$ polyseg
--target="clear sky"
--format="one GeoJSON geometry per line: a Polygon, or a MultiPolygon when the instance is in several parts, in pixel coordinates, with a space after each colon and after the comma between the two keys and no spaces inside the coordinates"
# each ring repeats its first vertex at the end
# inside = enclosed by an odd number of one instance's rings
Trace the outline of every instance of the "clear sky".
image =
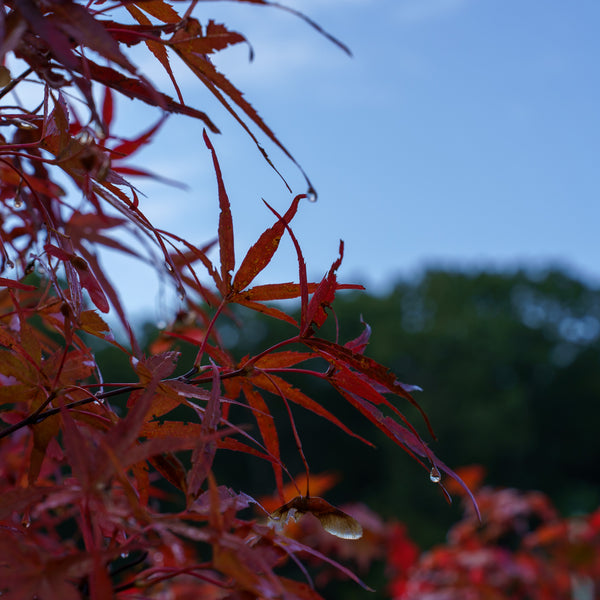
{"type": "MultiPolygon", "coordinates": [[[[297,7],[352,49],[352,59],[291,14],[271,8],[238,6],[228,2],[201,2],[197,15],[204,22],[211,16],[246,34],[254,50],[254,60],[249,62],[247,45],[227,49],[216,64],[240,88],[309,175],[319,194],[316,204],[304,203],[293,225],[305,253],[310,277],[320,277],[336,257],[340,237],[347,245],[341,280],[366,282],[371,291],[381,290],[396,276],[414,273],[426,265],[499,267],[556,262],[567,265],[594,282],[600,282],[600,65],[600,1],[590,0],[288,0],[287,5],[297,7]]],[[[147,195],[141,204],[155,221],[201,245],[215,235],[217,212],[216,186],[209,155],[201,139],[202,125],[175,116],[167,124],[158,143],[131,161],[185,182],[190,186],[187,192],[143,180],[138,185],[147,195]]],[[[213,137],[233,207],[238,259],[273,218],[260,201],[261,196],[283,211],[292,197],[243,133],[182,68],[177,70],[187,101],[208,111],[224,133],[213,137]]],[[[148,271],[110,268],[133,308],[147,307],[151,316],[157,317],[156,280],[148,271]]],[[[294,250],[287,243],[263,282],[297,280],[294,250]]],[[[301,175],[282,154],[265,141],[265,146],[297,194],[307,189],[301,175]]],[[[149,116],[123,104],[119,116],[130,131],[148,126],[149,116]]],[[[149,58],[142,65],[152,80],[168,82],[149,58]]]]}

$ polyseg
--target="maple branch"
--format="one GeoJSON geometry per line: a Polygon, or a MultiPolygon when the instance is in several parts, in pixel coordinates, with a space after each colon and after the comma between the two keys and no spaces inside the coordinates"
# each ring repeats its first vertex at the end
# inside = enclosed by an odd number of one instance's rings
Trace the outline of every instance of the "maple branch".
{"type": "MultiPolygon", "coordinates": [[[[37,424],[61,411],[60,407],[54,408],[44,411],[43,410],[52,400],[56,398],[56,392],[52,392],[42,405],[32,413],[20,421],[4,429],[0,433],[0,439],[8,436],[20,429],[24,427],[37,424]]],[[[64,408],[71,409],[94,402],[101,402],[107,398],[139,389],[143,389],[143,386],[137,385],[133,386],[125,386],[95,395],[90,393],[90,397],[81,400],[75,401],[65,405],[64,408]]],[[[75,389],[85,389],[79,386],[74,386],[75,389]]]]}

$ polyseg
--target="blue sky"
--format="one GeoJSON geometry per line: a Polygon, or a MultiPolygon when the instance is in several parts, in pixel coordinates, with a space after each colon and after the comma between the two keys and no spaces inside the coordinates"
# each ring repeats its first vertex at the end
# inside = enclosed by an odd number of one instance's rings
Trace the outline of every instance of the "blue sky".
{"type": "MultiPolygon", "coordinates": [[[[205,22],[210,16],[244,33],[254,48],[255,60],[249,63],[246,45],[225,50],[216,64],[236,84],[308,173],[320,196],[316,204],[304,203],[293,225],[308,264],[309,276],[319,279],[336,257],[340,237],[346,242],[346,256],[340,273],[343,280],[365,282],[371,291],[383,290],[394,277],[415,273],[427,265],[495,268],[563,263],[595,282],[600,282],[600,197],[600,68],[600,4],[595,0],[562,1],[556,0],[290,0],[286,4],[300,9],[351,48],[352,59],[291,14],[270,8],[237,6],[226,2],[201,2],[197,15],[205,22]]],[[[185,192],[155,182],[139,181],[139,186],[147,195],[142,204],[155,222],[201,245],[215,235],[217,218],[216,183],[200,125],[176,116],[167,123],[156,146],[147,148],[132,161],[189,184],[185,192]]],[[[284,211],[292,197],[236,124],[219,108],[182,67],[177,69],[187,101],[211,114],[224,133],[212,138],[221,162],[234,213],[238,258],[272,220],[260,197],[284,211]]],[[[157,318],[178,305],[175,298],[157,304],[157,280],[149,271],[129,266],[110,269],[132,308],[157,318]]],[[[286,281],[297,278],[293,248],[286,242],[262,282],[286,281]]],[[[306,184],[294,165],[268,143],[264,144],[296,193],[305,192],[306,184]]],[[[132,131],[146,127],[153,116],[120,104],[119,121],[132,131]]],[[[148,58],[141,64],[152,80],[169,83],[148,58]]]]}

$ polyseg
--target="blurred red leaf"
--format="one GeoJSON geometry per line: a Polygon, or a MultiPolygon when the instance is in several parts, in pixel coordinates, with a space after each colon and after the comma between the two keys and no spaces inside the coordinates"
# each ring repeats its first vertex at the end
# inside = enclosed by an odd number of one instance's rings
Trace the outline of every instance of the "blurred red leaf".
{"type": "Polygon", "coordinates": [[[33,426],[33,446],[31,452],[29,465],[28,478],[30,484],[35,483],[41,470],[43,461],[45,457],[48,446],[53,439],[57,436],[60,430],[60,421],[58,416],[52,416],[33,426]]]}
{"type": "Polygon", "coordinates": [[[347,577],[357,583],[363,588],[368,591],[375,591],[368,586],[354,573],[349,569],[322,553],[296,540],[288,537],[277,539],[277,545],[289,554],[296,553],[305,553],[329,564],[333,566],[347,577]]]}
{"type": "Polygon", "coordinates": [[[37,6],[33,0],[15,0],[14,4],[16,11],[21,14],[32,30],[44,40],[58,60],[68,68],[74,69],[78,67],[79,60],[72,51],[72,46],[68,36],[58,28],[52,19],[47,19],[37,6]]]}
{"type": "Polygon", "coordinates": [[[2,277],[0,277],[0,286],[19,289],[32,291],[37,289],[35,286],[24,284],[20,282],[2,277]]]}
{"type": "Polygon", "coordinates": [[[142,80],[128,77],[109,67],[105,67],[88,60],[87,66],[93,79],[105,85],[130,98],[138,99],[152,106],[157,106],[171,113],[183,114],[200,120],[214,133],[220,133],[218,129],[205,113],[176,101],[165,94],[155,90],[147,83],[142,80]]]}
{"type": "Polygon", "coordinates": [[[195,499],[199,494],[201,487],[208,475],[213,463],[217,448],[216,440],[212,439],[203,439],[215,432],[220,421],[221,416],[220,401],[220,378],[218,368],[213,364],[212,371],[211,391],[204,412],[201,429],[203,435],[194,450],[192,457],[192,466],[188,473],[187,480],[187,488],[189,497],[195,499]]]}
{"type": "Polygon", "coordinates": [[[135,73],[137,69],[121,52],[119,46],[111,35],[106,31],[101,22],[95,19],[85,7],[73,2],[67,3],[53,3],[53,15],[44,19],[46,23],[50,22],[56,24],[69,38],[69,44],[72,39],[88,47],[107,59],[115,63],[131,73],[135,73]]]}
{"type": "Polygon", "coordinates": [[[22,600],[32,598],[42,598],[50,600],[79,600],[80,596],[74,582],[81,578],[89,570],[90,562],[85,553],[64,552],[60,555],[56,556],[48,552],[47,548],[41,547],[34,537],[6,528],[0,538],[0,579],[3,590],[3,598],[10,600],[22,600]]]}
{"type": "Polygon", "coordinates": [[[166,117],[163,116],[158,122],[145,132],[141,134],[136,138],[132,140],[125,140],[110,150],[115,155],[125,157],[131,156],[135,152],[141,147],[151,142],[153,137],[164,122],[166,117]]]}

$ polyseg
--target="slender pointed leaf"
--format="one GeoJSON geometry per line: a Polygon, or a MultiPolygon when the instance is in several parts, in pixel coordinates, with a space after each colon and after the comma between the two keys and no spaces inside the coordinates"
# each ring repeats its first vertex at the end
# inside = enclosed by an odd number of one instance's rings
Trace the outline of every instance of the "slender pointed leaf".
{"type": "Polygon", "coordinates": [[[244,290],[264,268],[268,265],[277,249],[281,238],[285,230],[285,224],[289,223],[296,213],[300,199],[305,196],[296,196],[293,201],[290,207],[281,220],[277,222],[270,228],[263,232],[257,241],[248,251],[235,275],[232,287],[237,292],[244,290]]]}
{"type": "Polygon", "coordinates": [[[265,446],[271,455],[275,458],[277,462],[272,463],[278,491],[281,493],[283,485],[282,469],[280,465],[280,456],[278,432],[273,419],[266,403],[260,394],[247,382],[243,382],[242,387],[243,392],[250,406],[255,409],[254,415],[260,430],[265,446]]]}
{"type": "Polygon", "coordinates": [[[224,295],[228,295],[231,285],[231,273],[235,266],[234,240],[233,233],[233,224],[230,205],[228,197],[223,180],[221,170],[214,147],[211,142],[205,130],[203,136],[206,145],[211,153],[215,172],[218,184],[218,193],[220,210],[218,230],[221,268],[221,278],[225,287],[221,290],[224,295]]]}
{"type": "Polygon", "coordinates": [[[353,431],[345,425],[334,415],[320,404],[308,396],[285,380],[271,373],[268,377],[259,373],[253,376],[252,381],[257,386],[276,395],[281,393],[289,400],[327,420],[335,425],[347,434],[357,439],[370,446],[374,445],[353,431]]]}

